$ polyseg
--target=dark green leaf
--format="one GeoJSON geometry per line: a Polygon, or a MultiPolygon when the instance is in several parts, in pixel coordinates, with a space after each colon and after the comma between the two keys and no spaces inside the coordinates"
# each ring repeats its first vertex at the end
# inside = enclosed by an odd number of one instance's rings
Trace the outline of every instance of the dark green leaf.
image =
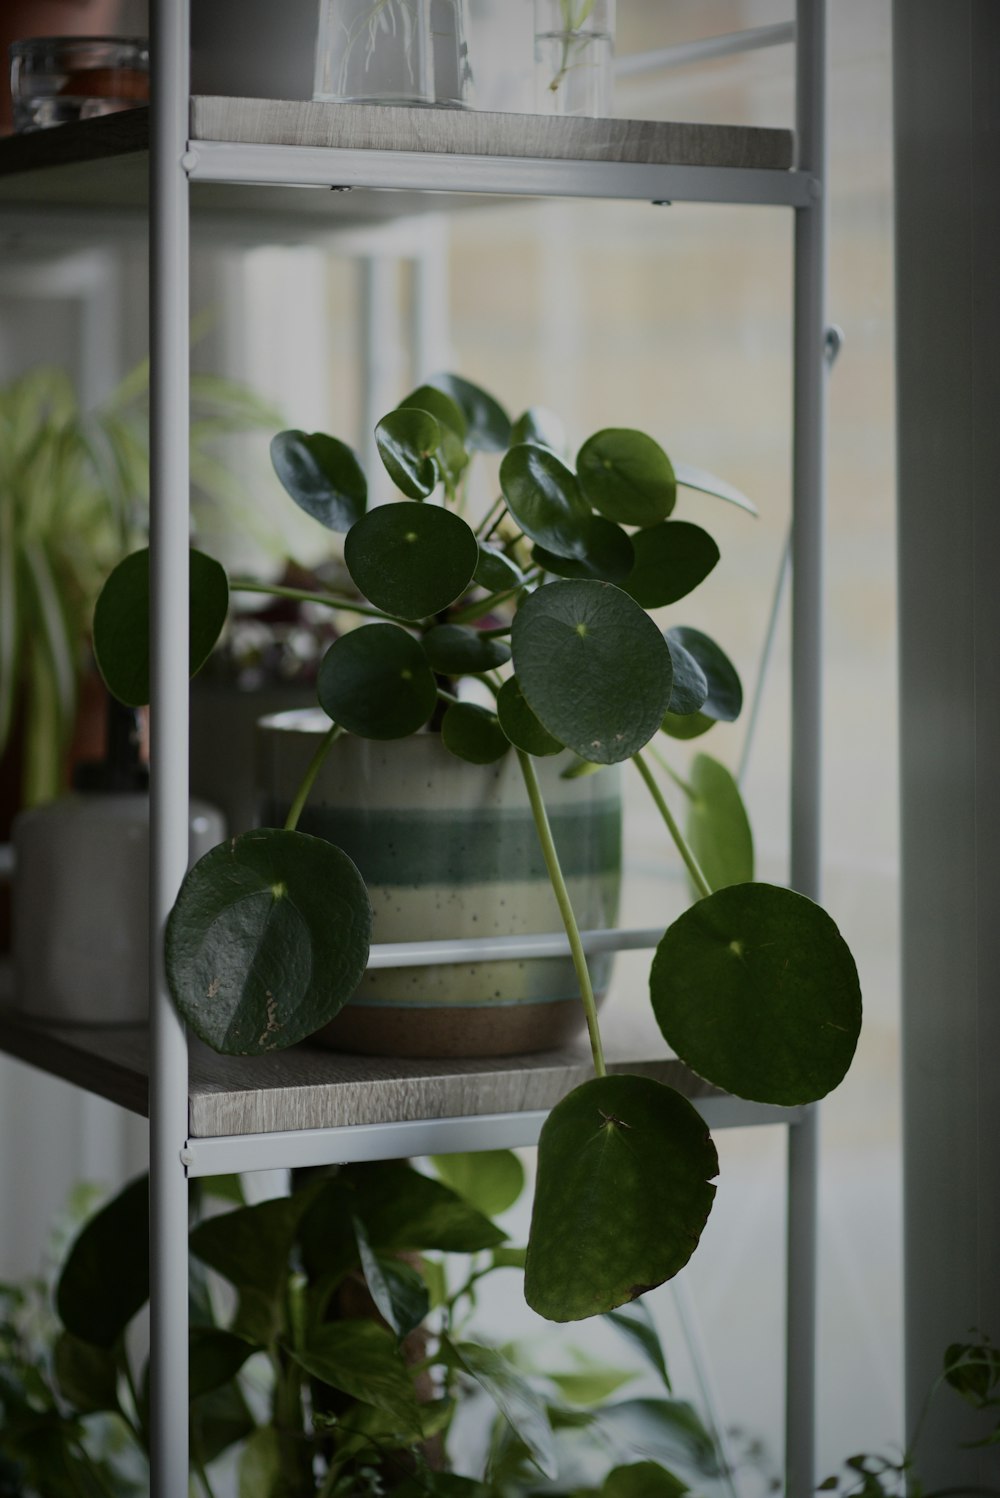
{"type": "Polygon", "coordinates": [[[431,382],[419,387],[399,403],[398,409],[411,409],[423,411],[433,416],[440,426],[447,427],[462,443],[465,439],[468,425],[464,413],[454,399],[431,382]]]}
{"type": "MultiPolygon", "coordinates": [[[[241,1298],[238,1326],[241,1334],[266,1347],[283,1327],[285,1290],[290,1269],[290,1256],[302,1217],[322,1189],[318,1184],[284,1197],[279,1197],[212,1217],[199,1224],[190,1235],[190,1252],[238,1288],[241,1298]]],[[[220,1350],[208,1341],[206,1358],[220,1350]]],[[[238,1350],[221,1348],[223,1357],[238,1350]]]]}
{"type": "Polygon", "coordinates": [[[571,1404],[585,1406],[604,1404],[615,1392],[638,1376],[633,1372],[600,1366],[568,1373],[551,1373],[546,1376],[558,1389],[561,1395],[571,1404]]]}
{"type": "Polygon", "coordinates": [[[470,584],[480,556],[473,530],[457,515],[437,506],[415,506],[397,502],[374,509],[353,527],[345,540],[345,562],[359,590],[379,608],[404,619],[415,620],[438,613],[458,598],[470,584]]]}
{"type": "Polygon", "coordinates": [[[711,536],[699,526],[683,521],[665,521],[635,533],[632,539],[635,566],[621,586],[645,608],[658,608],[675,602],[695,589],[713,569],[719,559],[719,550],[711,536]]]}
{"type": "Polygon", "coordinates": [[[691,1490],[684,1482],[655,1462],[642,1462],[616,1468],[609,1474],[601,1491],[601,1498],[681,1498],[691,1490]]]}
{"type": "Polygon", "coordinates": [[[280,482],[299,507],[327,528],[336,532],[346,532],[365,512],[367,501],[367,482],[354,451],[338,439],[321,433],[309,434],[294,429],[276,434],[270,445],[271,461],[280,482]]]}
{"type": "Polygon", "coordinates": [[[357,1263],[357,1251],[351,1224],[353,1215],[361,1220],[376,1253],[408,1250],[435,1250],[469,1253],[498,1246],[507,1236],[485,1217],[439,1181],[426,1177],[402,1161],[343,1167],[334,1178],[329,1179],[302,1221],[301,1242],[306,1271],[316,1281],[330,1271],[341,1272],[357,1263]]]}
{"type": "Polygon", "coordinates": [[[543,1128],[538,1149],[538,1175],[525,1274],[525,1299],[535,1311],[553,1321],[569,1321],[604,1313],[639,1296],[679,1272],[696,1247],[714,1198],[718,1158],[704,1122],[689,1102],[669,1088],[642,1077],[617,1075],[597,1078],[575,1089],[554,1108],[543,1128]]]}
{"type": "Polygon", "coordinates": [[[299,1349],[288,1349],[289,1355],[315,1379],[352,1397],[386,1412],[414,1439],[421,1437],[421,1426],[412,1378],[392,1335],[373,1321],[341,1321],[312,1328],[306,1347],[299,1349]]]}
{"type": "MultiPolygon", "coordinates": [[[[105,583],[95,607],[93,633],[95,657],[105,682],[114,697],[130,706],[145,706],[150,699],[149,548],[130,554],[112,571],[105,583]]],[[[190,617],[189,670],[192,677],[201,668],[218,639],[228,611],[228,582],[224,569],[210,557],[194,549],[190,553],[190,617]]]]}
{"type": "Polygon", "coordinates": [[[737,673],[726,655],[712,639],[697,629],[676,625],[667,631],[667,641],[670,646],[678,645],[696,660],[704,675],[708,686],[708,695],[701,709],[701,715],[716,721],[735,721],[742,708],[742,687],[737,673]]]}
{"type": "Polygon", "coordinates": [[[453,1351],[460,1365],[490,1397],[515,1434],[525,1445],[532,1461],[547,1478],[555,1478],[558,1470],[552,1429],[542,1400],[528,1381],[513,1365],[497,1351],[468,1342],[454,1344],[453,1351]]]}
{"type": "Polygon", "coordinates": [[[256,1428],[256,1423],[237,1384],[231,1382],[223,1385],[192,1402],[190,1412],[190,1439],[192,1458],[202,1466],[207,1466],[225,1451],[246,1440],[256,1428]]]}
{"type": "Polygon", "coordinates": [[[441,372],[430,377],[429,384],[449,396],[460,408],[467,424],[465,440],[469,450],[491,451],[503,451],[511,444],[511,425],[509,417],[495,398],[479,387],[457,375],[441,372]]]}
{"type": "Polygon", "coordinates": [[[383,463],[393,482],[409,499],[420,500],[432,493],[441,477],[436,455],[441,442],[441,429],[435,418],[422,410],[400,409],[390,413],[379,422],[375,430],[376,444],[383,463]]]}
{"type": "Polygon", "coordinates": [[[517,586],[524,579],[521,570],[504,554],[495,548],[479,542],[479,559],[474,576],[474,581],[491,593],[498,593],[517,586]]]}
{"type": "Polygon", "coordinates": [[[708,695],[708,683],[704,672],[692,654],[667,633],[666,640],[673,665],[673,681],[668,720],[680,716],[696,714],[705,702],[708,695]]]}
{"type": "Polygon", "coordinates": [[[740,1097],[792,1107],[816,1100],[836,1086],[847,1072],[856,1046],[861,1020],[861,996],[856,968],[849,949],[828,914],[799,893],[766,884],[742,884],[721,890],[692,906],[667,930],[657,949],[650,976],[651,998],[659,1027],[676,1054],[704,1078],[740,1097]]]}
{"type": "Polygon", "coordinates": [[[708,493],[728,501],[756,516],[758,512],[756,506],[740,491],[725,481],[704,470],[685,463],[674,463],[674,470],[677,483],[685,487],[708,493]]]}
{"type": "Polygon", "coordinates": [[[227,842],[205,855],[187,875],[167,923],[165,955],[167,980],[177,1009],[201,1040],[224,1054],[255,1055],[296,1044],[331,1020],[358,986],[367,963],[372,917],[366,886],[352,860],[329,842],[297,832],[259,828],[227,842]]]}
{"type": "Polygon", "coordinates": [[[689,1463],[706,1476],[717,1476],[720,1472],[715,1442],[690,1404],[679,1400],[640,1398],[611,1404],[598,1412],[598,1422],[601,1429],[617,1448],[632,1457],[660,1461],[680,1460],[689,1463]]]}
{"type": "Polygon", "coordinates": [[[712,890],[752,881],[754,876],[753,836],[738,786],[726,767],[707,755],[699,754],[693,760],[687,777],[695,795],[689,806],[686,834],[696,859],[712,890]]]}
{"type": "Polygon", "coordinates": [[[456,757],[474,764],[490,764],[500,759],[509,751],[510,745],[494,714],[475,704],[458,702],[449,705],[442,720],[441,735],[443,744],[456,757]]]}
{"type": "Polygon", "coordinates": [[[637,1300],[626,1304],[608,1313],[606,1319],[631,1343],[638,1349],[660,1377],[667,1390],[671,1390],[671,1384],[661,1343],[651,1314],[643,1301],[637,1300]]]}
{"type": "Polygon", "coordinates": [[[401,1485],[393,1488],[393,1498],[493,1498],[494,1489],[486,1487],[474,1479],[455,1474],[428,1470],[419,1476],[411,1477],[401,1485]]]}
{"type": "Polygon", "coordinates": [[[565,446],[565,431],[561,419],[546,408],[536,406],[528,409],[514,422],[510,435],[510,446],[528,443],[547,447],[557,453],[563,451],[565,446]]]}
{"type": "Polygon", "coordinates": [[[426,1284],[417,1271],[405,1263],[381,1258],[375,1254],[361,1219],[354,1215],[352,1222],[362,1273],[369,1292],[378,1311],[399,1339],[404,1338],[420,1324],[429,1312],[430,1300],[426,1284]]]}
{"type": "Polygon", "coordinates": [[[406,737],[425,724],[436,708],[437,692],[434,676],[420,643],[400,627],[392,624],[373,624],[356,629],[334,641],[321,663],[317,686],[318,699],[326,714],[349,731],[363,738],[389,739],[406,737]]]}
{"type": "Polygon", "coordinates": [[[613,428],[601,430],[586,441],[577,456],[577,472],[581,488],[589,503],[608,519],[624,524],[647,526],[666,519],[674,508],[676,493],[674,470],[665,452],[652,438],[639,431],[613,428]]]}
{"type": "Polygon", "coordinates": [[[257,1349],[253,1343],[224,1329],[215,1327],[192,1327],[190,1335],[190,1397],[194,1399],[210,1392],[231,1381],[238,1373],[246,1361],[257,1349]]]}
{"type": "Polygon", "coordinates": [[[714,727],[717,720],[698,712],[679,714],[675,712],[667,712],[661,726],[664,733],[675,739],[686,741],[700,737],[714,727]]]}
{"type": "Polygon", "coordinates": [[[510,1268],[523,1270],[526,1260],[527,1249],[519,1247],[499,1247],[494,1250],[491,1257],[493,1268],[510,1268]]]}
{"type": "Polygon", "coordinates": [[[495,1216],[511,1207],[519,1198],[524,1188],[524,1170],[518,1157],[510,1149],[434,1156],[432,1162],[439,1177],[458,1194],[488,1217],[495,1216]]]}
{"type": "Polygon", "coordinates": [[[132,1182],[83,1227],[69,1251],[57,1286],[56,1303],[59,1316],[67,1330],[82,1341],[110,1349],[149,1296],[148,1261],[148,1178],[143,1176],[132,1182]]]}
{"type": "Polygon", "coordinates": [[[565,746],[544,728],[526,701],[516,677],[512,676],[505,681],[499,691],[496,704],[500,725],[510,742],[523,751],[539,757],[552,755],[562,752],[565,746]]]}
{"type": "Polygon", "coordinates": [[[550,450],[530,445],[520,445],[509,450],[500,464],[501,487],[510,511],[525,534],[537,544],[562,557],[583,558],[587,555],[588,528],[591,517],[590,508],[573,473],[550,450]]]}
{"type": "Polygon", "coordinates": [[[239,1498],[274,1498],[279,1491],[282,1469],[281,1435],[273,1425],[261,1426],[253,1432],[240,1456],[239,1477],[239,1498]]]}
{"type": "Polygon", "coordinates": [[[510,647],[506,642],[484,636],[480,631],[466,626],[446,624],[433,627],[424,634],[421,642],[433,671],[450,676],[460,676],[464,674],[477,674],[498,668],[510,659],[510,647]]]}
{"type": "MultiPolygon", "coordinates": [[[[65,1330],[56,1341],[53,1357],[54,1374],[61,1394],[72,1408],[82,1414],[119,1410],[119,1403],[117,1394],[118,1370],[115,1356],[110,1348],[82,1341],[65,1330]]],[[[0,1390],[0,1408],[3,1402],[0,1390]]]]}
{"type": "Polygon", "coordinates": [[[584,540],[585,554],[577,558],[561,557],[538,545],[533,548],[533,561],[551,574],[569,578],[587,577],[623,585],[632,572],[635,560],[633,541],[619,526],[599,515],[591,515],[586,524],[584,540]]]}
{"type": "Polygon", "coordinates": [[[654,623],[632,599],[612,585],[591,581],[561,581],[542,586],[521,604],[511,629],[514,666],[524,697],[545,728],[588,762],[614,763],[628,758],[643,746],[661,725],[672,691],[672,668],[669,648],[654,623]]]}

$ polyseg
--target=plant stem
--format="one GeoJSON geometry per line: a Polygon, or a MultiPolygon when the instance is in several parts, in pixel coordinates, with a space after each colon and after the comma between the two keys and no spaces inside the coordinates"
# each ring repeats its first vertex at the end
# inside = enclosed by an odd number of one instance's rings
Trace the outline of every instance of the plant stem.
{"type": "Polygon", "coordinates": [[[460,700],[458,696],[439,686],[436,688],[438,699],[451,704],[457,704],[460,700]]]}
{"type": "Polygon", "coordinates": [[[511,634],[511,625],[507,624],[479,631],[480,637],[489,639],[494,638],[499,638],[511,634]]]}
{"type": "Polygon", "coordinates": [[[208,1478],[203,1464],[199,1461],[195,1461],[193,1464],[195,1472],[207,1498],[215,1498],[211,1484],[208,1478]]]}
{"type": "Polygon", "coordinates": [[[344,730],[339,724],[333,724],[314,755],[299,786],[285,821],[285,830],[294,831],[316,777],[330,749],[337,738],[343,734],[344,730]]]}
{"type": "Polygon", "coordinates": [[[501,493],[492,503],[475,531],[476,539],[482,541],[490,533],[502,517],[505,500],[501,493]]]}
{"type": "Polygon", "coordinates": [[[712,890],[668,806],[649,768],[638,751],[632,758],[647,786],[654,801],[699,893],[700,899],[711,895],[712,890]]]}
{"type": "Polygon", "coordinates": [[[494,607],[517,595],[540,576],[540,568],[526,575],[520,583],[469,605],[451,615],[450,622],[454,624],[473,622],[491,612],[494,607]]]}
{"type": "Polygon", "coordinates": [[[368,606],[330,594],[277,585],[260,583],[245,579],[231,579],[230,584],[231,592],[255,593],[302,602],[310,602],[376,619],[385,622],[393,622],[410,626],[413,621],[405,621],[368,606]]]}
{"type": "Polygon", "coordinates": [[[662,771],[667,774],[684,794],[693,802],[699,799],[698,793],[692,785],[681,777],[669,764],[660,752],[650,743],[646,747],[653,758],[662,771]]]}
{"type": "Polygon", "coordinates": [[[521,749],[516,750],[550,881],[555,895],[568,939],[585,1012],[596,1076],[603,1077],[607,1072],[598,1022],[596,1002],[578,926],[569,898],[531,756],[521,749]]]}

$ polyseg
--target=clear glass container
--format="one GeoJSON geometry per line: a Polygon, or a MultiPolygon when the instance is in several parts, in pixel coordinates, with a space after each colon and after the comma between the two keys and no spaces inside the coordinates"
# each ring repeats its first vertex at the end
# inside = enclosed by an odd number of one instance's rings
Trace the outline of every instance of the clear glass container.
{"type": "Polygon", "coordinates": [[[146,39],[107,37],[47,37],[17,41],[10,46],[11,82],[15,131],[24,132],[129,109],[149,102],[149,51],[146,39]]]}
{"type": "Polygon", "coordinates": [[[615,19],[615,0],[535,0],[535,102],[538,113],[577,116],[609,117],[613,111],[613,66],[615,19]]]}
{"type": "Polygon", "coordinates": [[[320,7],[313,98],[321,101],[464,107],[470,103],[472,78],[467,47],[466,0],[321,0],[320,7]]]}

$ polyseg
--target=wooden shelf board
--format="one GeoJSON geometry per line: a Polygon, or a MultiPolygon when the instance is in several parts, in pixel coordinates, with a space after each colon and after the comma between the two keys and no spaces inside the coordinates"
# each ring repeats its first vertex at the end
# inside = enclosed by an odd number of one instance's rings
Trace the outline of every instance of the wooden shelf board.
{"type": "MultiPolygon", "coordinates": [[[[256,1058],[222,1057],[192,1040],[189,1055],[189,1125],[192,1138],[265,1133],[548,1109],[592,1073],[588,1047],[583,1040],[559,1051],[495,1059],[405,1060],[352,1056],[306,1045],[256,1058]]],[[[9,1001],[0,1007],[0,1050],[143,1115],[148,1111],[149,1039],[145,1026],[74,1027],[32,1023],[11,1009],[9,1001]]],[[[722,1095],[669,1056],[650,1015],[607,1017],[609,1069],[636,1072],[668,1083],[692,1098],[722,1095]]]]}
{"type": "MultiPolygon", "coordinates": [[[[192,140],[250,147],[344,148],[358,150],[556,162],[608,162],[784,172],[792,165],[793,135],[785,130],[645,121],[543,118],[538,116],[378,106],[196,96],[191,100],[192,140]]],[[[113,211],[144,215],[148,202],[149,111],[144,108],[0,139],[0,204],[7,209],[53,213],[84,209],[97,220],[113,211]]],[[[498,200],[478,193],[354,190],[338,194],[287,187],[193,181],[192,206],[196,219],[237,222],[249,216],[282,225],[281,234],[369,223],[435,211],[465,209],[498,200]]]]}

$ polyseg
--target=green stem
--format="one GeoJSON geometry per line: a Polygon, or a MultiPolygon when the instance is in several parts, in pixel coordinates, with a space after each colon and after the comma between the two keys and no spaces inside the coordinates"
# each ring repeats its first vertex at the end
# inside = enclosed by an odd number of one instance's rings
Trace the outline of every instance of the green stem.
{"type": "Polygon", "coordinates": [[[457,611],[450,616],[450,622],[454,624],[473,622],[488,614],[498,605],[519,594],[542,574],[540,569],[536,569],[531,573],[525,575],[521,582],[509,588],[468,605],[463,609],[457,611]]]}
{"type": "Polygon", "coordinates": [[[279,585],[266,584],[238,578],[230,580],[230,590],[234,592],[255,593],[302,602],[311,602],[335,609],[354,613],[382,621],[403,624],[408,622],[368,606],[330,594],[279,585]]]}
{"type": "Polygon", "coordinates": [[[483,541],[490,535],[502,518],[504,510],[505,500],[502,494],[493,501],[480,523],[475,530],[477,540],[483,541]]]}
{"type": "Polygon", "coordinates": [[[586,1017],[596,1076],[603,1077],[607,1072],[598,1022],[596,1002],[578,926],[569,898],[531,756],[521,749],[516,750],[548,873],[569,942],[586,1017]]]}
{"type": "Polygon", "coordinates": [[[294,831],[316,777],[330,749],[337,738],[343,734],[344,730],[339,724],[333,724],[314,755],[299,786],[285,821],[285,830],[294,831]]]}
{"type": "Polygon", "coordinates": [[[511,624],[506,624],[479,631],[480,637],[488,639],[505,637],[511,633],[511,624]]]}
{"type": "Polygon", "coordinates": [[[694,787],[680,776],[669,764],[658,749],[651,743],[646,746],[648,751],[662,771],[667,774],[684,794],[693,802],[699,799],[698,793],[694,787]]]}
{"type": "Polygon", "coordinates": [[[460,702],[459,697],[443,688],[438,685],[437,690],[437,698],[450,704],[456,704],[460,702]]]}
{"type": "Polygon", "coordinates": [[[199,1461],[195,1461],[193,1464],[195,1472],[207,1498],[215,1498],[211,1484],[208,1478],[203,1464],[199,1461]]]}
{"type": "Polygon", "coordinates": [[[709,896],[712,890],[668,806],[648,766],[643,759],[641,754],[637,752],[632,758],[647,786],[653,799],[698,891],[701,898],[709,896]]]}

